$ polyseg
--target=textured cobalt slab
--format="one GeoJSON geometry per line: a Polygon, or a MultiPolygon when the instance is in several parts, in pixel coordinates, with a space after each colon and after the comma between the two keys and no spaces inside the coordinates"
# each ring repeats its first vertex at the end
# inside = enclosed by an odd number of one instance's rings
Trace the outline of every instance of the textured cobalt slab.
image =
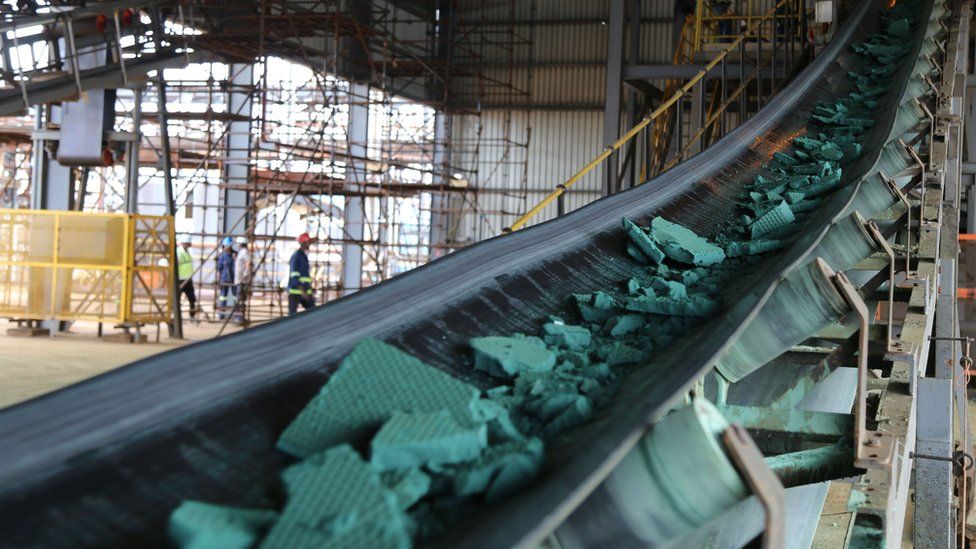
{"type": "Polygon", "coordinates": [[[487,445],[487,429],[484,424],[475,426],[461,426],[446,410],[433,413],[407,413],[395,412],[371,441],[371,463],[382,470],[413,468],[432,463],[443,464],[456,463],[476,459],[487,445]]]}
{"type": "Polygon", "coordinates": [[[367,547],[374,548],[405,548],[411,545],[406,525],[394,495],[383,488],[378,472],[366,463],[347,444],[313,456],[298,464],[288,468],[282,475],[287,488],[288,500],[280,518],[261,545],[262,549],[343,548],[367,547]]]}
{"type": "Polygon", "coordinates": [[[668,221],[662,217],[655,217],[651,224],[651,237],[663,250],[668,257],[676,261],[701,266],[715,265],[722,262],[725,258],[725,253],[721,248],[709,242],[684,226],[668,221]]]}
{"type": "Polygon", "coordinates": [[[329,381],[280,436],[278,448],[297,457],[305,457],[343,443],[365,441],[390,418],[394,411],[415,412],[435,412],[446,409],[462,425],[473,425],[472,406],[480,394],[477,389],[444,373],[389,345],[373,339],[366,339],[355,347],[329,381]]]}
{"type": "Polygon", "coordinates": [[[185,549],[205,549],[215,547],[231,549],[247,549],[254,546],[268,527],[275,522],[278,513],[268,510],[257,510],[223,506],[189,500],[184,502],[170,515],[169,534],[174,544],[185,549]]]}
{"type": "Polygon", "coordinates": [[[765,235],[776,231],[790,224],[795,221],[795,217],[788,204],[784,201],[761,216],[750,227],[752,239],[757,239],[765,235]]]}
{"type": "Polygon", "coordinates": [[[521,372],[541,372],[550,371],[555,365],[556,357],[539,338],[533,337],[514,338],[510,337],[485,337],[471,339],[470,344],[474,351],[475,363],[475,368],[486,372],[494,376],[506,378],[515,376],[521,372]]]}

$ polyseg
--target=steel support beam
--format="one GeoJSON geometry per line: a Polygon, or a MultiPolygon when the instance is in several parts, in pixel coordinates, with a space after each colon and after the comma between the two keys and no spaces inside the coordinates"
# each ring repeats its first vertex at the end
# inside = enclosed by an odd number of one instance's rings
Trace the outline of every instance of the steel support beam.
{"type": "MultiPolygon", "coordinates": [[[[434,148],[433,159],[433,183],[448,187],[450,181],[449,167],[450,163],[450,115],[438,111],[435,116],[434,148]]],[[[431,260],[444,255],[446,249],[442,246],[448,243],[449,227],[450,219],[448,214],[449,198],[448,193],[431,192],[430,243],[431,247],[430,254],[431,260]]]]}
{"type": "Polygon", "coordinates": [[[228,94],[228,113],[242,115],[245,119],[235,119],[229,122],[226,140],[226,153],[223,172],[224,182],[227,186],[223,192],[223,222],[222,233],[226,235],[245,235],[249,227],[248,208],[250,201],[249,193],[245,190],[250,184],[250,157],[254,84],[253,64],[232,64],[229,68],[230,76],[228,94]]]}
{"type": "Polygon", "coordinates": [[[932,458],[952,458],[952,381],[948,379],[923,378],[918,380],[917,417],[918,415],[915,467],[916,472],[914,542],[916,548],[923,549],[950,548],[955,546],[955,514],[952,508],[952,463],[932,458]],[[930,457],[920,459],[919,455],[930,457]]]}
{"type": "Polygon", "coordinates": [[[142,134],[141,135],[142,112],[143,88],[134,88],[133,127],[134,140],[125,143],[126,151],[126,213],[138,213],[139,169],[139,156],[142,134]]]}
{"type": "MultiPolygon", "coordinates": [[[[702,63],[675,65],[659,63],[651,64],[625,65],[622,70],[623,78],[626,81],[665,79],[671,78],[690,79],[696,76],[706,68],[706,64],[702,63]]],[[[751,63],[727,62],[726,67],[727,74],[737,77],[743,70],[747,78],[755,69],[755,64],[751,63]]],[[[780,65],[775,69],[768,67],[763,70],[763,77],[768,79],[771,75],[781,79],[786,74],[780,65]]],[[[721,78],[722,74],[720,64],[706,72],[705,79],[721,78]]]]}
{"type": "MultiPolygon", "coordinates": [[[[605,95],[604,144],[609,145],[619,138],[621,129],[624,51],[625,39],[625,27],[627,0],[611,0],[608,30],[608,50],[605,95]]],[[[614,153],[608,157],[604,167],[604,178],[603,191],[604,195],[613,194],[619,190],[617,183],[620,163],[620,153],[614,153]]]]}
{"type": "MultiPolygon", "coordinates": [[[[641,148],[642,138],[633,139],[623,150],[624,164],[621,168],[621,174],[618,179],[620,190],[633,187],[636,181],[637,173],[638,158],[641,154],[641,148]]],[[[640,51],[640,17],[642,0],[629,0],[626,7],[627,17],[626,26],[627,24],[628,60],[640,51]]],[[[640,94],[636,86],[626,86],[623,91],[626,98],[626,127],[631,127],[637,123],[641,114],[641,107],[640,94]]],[[[641,137],[646,138],[647,132],[641,137]]]]}
{"type": "MultiPolygon", "coordinates": [[[[359,242],[363,242],[365,218],[365,204],[362,196],[347,196],[344,207],[344,238],[350,241],[344,244],[342,250],[342,271],[341,282],[343,295],[349,295],[362,287],[363,265],[363,246],[359,242]]],[[[356,82],[350,85],[349,123],[347,132],[348,148],[352,159],[349,164],[346,173],[347,179],[353,181],[355,189],[367,180],[366,163],[359,159],[367,158],[367,147],[369,118],[369,110],[366,100],[369,96],[369,84],[356,82]]]]}
{"type": "MultiPolygon", "coordinates": [[[[202,61],[214,56],[200,51],[187,54],[168,51],[126,62],[126,73],[129,80],[146,78],[149,72],[170,67],[181,67],[193,62],[202,61]]],[[[77,82],[73,76],[64,76],[27,84],[27,93],[30,103],[34,105],[73,99],[78,95],[77,82]]],[[[81,91],[124,87],[125,81],[121,68],[118,64],[112,64],[80,72],[81,91]]],[[[0,116],[16,115],[25,111],[23,96],[20,89],[0,91],[0,116]]]]}

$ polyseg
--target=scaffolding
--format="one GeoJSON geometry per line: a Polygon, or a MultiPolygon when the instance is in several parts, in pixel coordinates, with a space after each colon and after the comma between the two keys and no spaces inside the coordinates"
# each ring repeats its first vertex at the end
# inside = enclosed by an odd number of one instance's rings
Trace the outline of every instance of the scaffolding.
{"type": "MultiPolygon", "coordinates": [[[[204,313],[197,319],[252,324],[285,315],[288,262],[297,235],[307,231],[315,241],[309,253],[317,303],[326,302],[414,268],[495,233],[501,228],[482,221],[474,230],[460,226],[473,220],[514,218],[527,207],[528,117],[495,111],[486,119],[484,104],[515,104],[529,97],[528,84],[512,67],[531,58],[531,38],[515,32],[517,2],[442,2],[438,10],[423,11],[394,2],[268,1],[231,7],[203,2],[153,2],[126,14],[126,5],[109,13],[103,41],[97,45],[124,79],[115,95],[114,143],[110,141],[111,162],[72,169],[71,210],[165,215],[172,209],[176,234],[189,236],[196,266],[193,279],[204,313]],[[218,310],[215,260],[226,236],[247,238],[252,259],[246,287],[233,311],[218,310]],[[137,62],[163,54],[183,56],[181,64],[163,63],[139,81],[127,77],[137,62]],[[163,174],[168,165],[173,182],[171,206],[163,174]],[[482,207],[484,194],[495,194],[488,211],[482,207]]],[[[3,153],[2,206],[22,208],[31,204],[31,143],[54,143],[60,129],[47,104],[24,117],[0,119],[0,144],[3,153]],[[9,134],[23,137],[17,143],[2,140],[9,134]]],[[[15,32],[18,54],[5,62],[1,88],[32,93],[34,79],[63,77],[74,81],[69,101],[81,95],[90,73],[75,62],[88,51],[82,47],[57,50],[58,39],[15,32]]],[[[2,20],[13,27],[34,16],[62,36],[90,42],[97,6],[62,14],[40,5],[32,13],[2,20]]]]}

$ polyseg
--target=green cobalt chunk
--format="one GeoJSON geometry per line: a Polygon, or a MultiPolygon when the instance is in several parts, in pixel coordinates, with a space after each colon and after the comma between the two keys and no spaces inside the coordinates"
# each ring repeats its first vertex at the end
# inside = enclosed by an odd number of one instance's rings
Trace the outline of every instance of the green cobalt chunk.
{"type": "Polygon", "coordinates": [[[612,336],[617,337],[626,335],[636,331],[643,327],[645,323],[643,315],[639,314],[624,314],[611,317],[604,326],[604,330],[612,336]]]}
{"type": "Polygon", "coordinates": [[[554,417],[552,417],[542,431],[543,436],[552,436],[570,428],[583,424],[593,415],[593,406],[588,396],[576,395],[568,405],[564,407],[560,413],[554,417]]]}
{"type": "Polygon", "coordinates": [[[632,243],[645,255],[654,262],[659,263],[664,260],[665,254],[655,243],[642,228],[639,227],[627,218],[622,219],[623,226],[627,233],[632,243]]]}
{"type": "Polygon", "coordinates": [[[556,356],[541,339],[534,337],[494,337],[472,338],[470,344],[474,351],[475,368],[486,372],[497,377],[510,378],[522,372],[546,372],[552,370],[556,362],[556,356]]]}
{"type": "Polygon", "coordinates": [[[392,346],[373,339],[366,339],[358,344],[345,359],[329,381],[281,435],[278,442],[279,449],[298,457],[305,457],[343,443],[365,441],[389,419],[394,411],[413,412],[435,412],[446,409],[462,426],[475,423],[471,410],[480,393],[477,389],[434,368],[392,346]]]}
{"type": "Polygon", "coordinates": [[[381,470],[402,469],[416,467],[430,463],[457,463],[477,458],[487,445],[487,429],[484,424],[473,426],[462,426],[447,412],[443,410],[435,413],[409,413],[395,412],[383,426],[371,442],[371,463],[381,470]]]}
{"type": "Polygon", "coordinates": [[[730,242],[726,247],[726,252],[729,257],[736,257],[760,254],[783,247],[784,243],[780,240],[768,239],[761,239],[742,242],[730,242]]]}
{"type": "Polygon", "coordinates": [[[554,319],[553,321],[543,325],[543,339],[547,344],[566,348],[570,350],[579,350],[584,348],[590,343],[591,335],[590,331],[586,327],[565,324],[561,319],[554,319]]]}
{"type": "Polygon", "coordinates": [[[903,39],[907,39],[911,38],[911,26],[908,19],[897,19],[889,24],[886,31],[889,34],[897,38],[903,39]]]}
{"type": "Polygon", "coordinates": [[[751,236],[754,240],[783,228],[795,221],[795,216],[787,203],[784,201],[768,211],[754,221],[750,227],[751,236]]]}
{"type": "Polygon", "coordinates": [[[452,467],[449,472],[452,478],[455,494],[461,497],[484,493],[487,501],[493,501],[512,493],[532,480],[537,473],[543,459],[543,444],[539,439],[534,438],[523,441],[516,441],[490,446],[478,460],[452,467]]]}
{"type": "Polygon", "coordinates": [[[601,322],[613,315],[612,297],[611,300],[611,306],[607,308],[599,307],[595,306],[596,300],[594,295],[590,294],[574,294],[573,296],[580,313],[583,319],[588,322],[601,322]]]}
{"type": "Polygon", "coordinates": [[[411,544],[406,522],[394,495],[383,487],[378,472],[363,460],[346,444],[311,457],[285,470],[282,475],[287,489],[288,499],[281,516],[272,528],[261,547],[267,549],[292,549],[328,547],[408,548],[411,544]]]}
{"type": "Polygon", "coordinates": [[[171,514],[169,526],[169,535],[174,544],[185,549],[208,549],[214,547],[233,549],[246,549],[254,546],[264,533],[277,519],[277,513],[269,510],[256,510],[222,506],[189,500],[184,502],[171,514]]]}
{"type": "Polygon", "coordinates": [[[384,471],[380,476],[383,486],[393,494],[399,509],[406,510],[417,502],[429,492],[431,484],[431,478],[419,468],[384,471]]]}
{"type": "Polygon", "coordinates": [[[691,295],[684,299],[674,299],[667,297],[658,297],[644,296],[630,299],[626,305],[626,309],[639,312],[673,316],[706,317],[716,309],[717,305],[714,301],[704,295],[691,295]]]}
{"type": "Polygon", "coordinates": [[[615,341],[612,345],[599,348],[597,352],[607,364],[612,365],[632,364],[641,361],[645,354],[640,350],[625,344],[615,341]]]}
{"type": "Polygon", "coordinates": [[[684,226],[669,221],[661,217],[656,217],[651,224],[651,237],[661,248],[668,257],[679,262],[701,266],[715,265],[725,260],[725,253],[721,248],[709,242],[684,226]]]}

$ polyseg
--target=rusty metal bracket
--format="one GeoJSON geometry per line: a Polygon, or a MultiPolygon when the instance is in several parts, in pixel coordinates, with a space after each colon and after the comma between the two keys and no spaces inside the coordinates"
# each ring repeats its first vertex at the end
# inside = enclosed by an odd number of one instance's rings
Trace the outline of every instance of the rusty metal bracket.
{"type": "Polygon", "coordinates": [[[908,153],[914,160],[918,166],[921,172],[919,182],[924,181],[924,175],[926,170],[926,166],[923,160],[919,156],[912,146],[905,142],[904,139],[899,138],[898,141],[905,149],[908,153]]]}
{"type": "Polygon", "coordinates": [[[906,207],[907,212],[905,257],[905,273],[906,279],[914,278],[911,268],[911,261],[910,257],[911,253],[912,211],[912,207],[911,203],[905,194],[900,189],[895,181],[887,176],[884,172],[879,171],[879,175],[886,183],[892,191],[906,207]]]}
{"type": "MultiPolygon", "coordinates": [[[[929,139],[929,145],[928,149],[931,153],[935,139],[936,126],[937,124],[935,116],[926,104],[917,98],[912,99],[923,111],[928,117],[930,119],[928,135],[929,139]]],[[[941,164],[929,166],[933,169],[932,170],[942,170],[943,166],[941,164]]],[[[931,165],[931,158],[930,163],[931,165]]]]}
{"type": "Polygon", "coordinates": [[[836,288],[859,317],[859,331],[857,377],[857,388],[854,409],[855,431],[854,435],[855,455],[855,466],[859,468],[870,468],[891,469],[895,440],[891,434],[867,429],[868,363],[870,314],[862,298],[843,272],[838,272],[833,279],[836,288]]]}
{"type": "Polygon", "coordinates": [[[896,257],[893,250],[888,242],[881,233],[877,225],[874,221],[867,221],[864,225],[867,231],[872,238],[885,253],[889,259],[888,295],[886,349],[890,352],[894,350],[893,331],[893,313],[894,299],[895,267],[896,257]]]}
{"type": "Polygon", "coordinates": [[[731,424],[723,433],[722,437],[725,447],[748,487],[757,498],[765,511],[765,526],[763,536],[763,548],[768,549],[779,549],[784,547],[785,534],[786,504],[785,490],[782,484],[766,463],[762,454],[749,435],[745,428],[737,424],[731,424]]]}
{"type": "Polygon", "coordinates": [[[932,81],[927,75],[922,75],[922,77],[929,86],[934,94],[934,95],[939,96],[940,92],[939,88],[932,81]]]}

